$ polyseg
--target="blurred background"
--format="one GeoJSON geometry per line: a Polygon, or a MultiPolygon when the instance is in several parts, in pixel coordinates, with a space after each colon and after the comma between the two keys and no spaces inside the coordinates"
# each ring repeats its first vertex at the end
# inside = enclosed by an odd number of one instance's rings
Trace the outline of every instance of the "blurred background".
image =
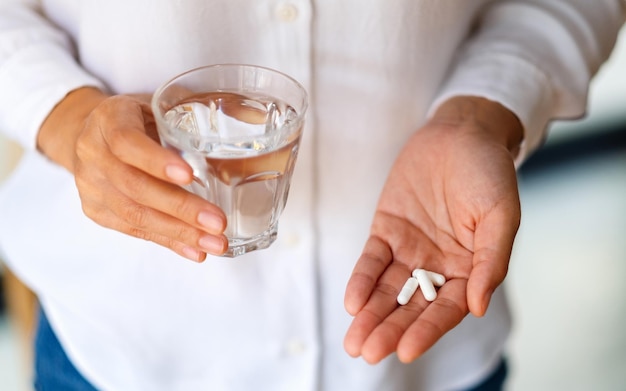
{"type": "Polygon", "coordinates": [[[626,243],[626,26],[622,31],[612,56],[593,81],[587,117],[580,121],[568,123],[555,123],[545,146],[525,163],[519,172],[522,220],[505,286],[509,291],[514,319],[514,327],[510,347],[511,375],[507,390],[514,391],[573,390],[588,391],[626,391],[626,243]]]}
{"type": "MultiPolygon", "coordinates": [[[[580,121],[554,124],[545,147],[528,160],[519,172],[523,217],[505,287],[509,291],[514,319],[514,327],[509,350],[511,372],[507,387],[508,391],[552,391],[556,390],[583,391],[611,391],[626,390],[626,243],[626,31],[624,28],[612,57],[599,72],[592,85],[588,115],[580,121]]],[[[30,377],[30,347],[34,302],[32,294],[5,268],[0,261],[0,391],[24,391],[32,389],[30,377]]],[[[20,149],[0,135],[0,184],[20,158],[20,149]]]]}

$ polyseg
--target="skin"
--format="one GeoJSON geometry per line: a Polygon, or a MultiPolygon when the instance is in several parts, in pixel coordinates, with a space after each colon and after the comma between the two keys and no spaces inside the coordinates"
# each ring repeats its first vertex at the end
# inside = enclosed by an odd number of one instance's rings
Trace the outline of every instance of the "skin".
{"type": "Polygon", "coordinates": [[[63,166],[74,175],[84,213],[98,224],[133,236],[160,244],[189,259],[200,262],[205,260],[207,253],[219,255],[226,251],[228,244],[223,232],[226,226],[226,217],[218,207],[179,187],[192,182],[192,169],[179,155],[160,146],[149,104],[150,95],[126,96],[108,96],[94,88],[81,88],[70,93],[54,109],[43,124],[38,135],[38,148],[53,161],[63,166]]]}
{"type": "MultiPolygon", "coordinates": [[[[514,239],[520,220],[520,206],[513,160],[523,135],[522,127],[514,115],[498,103],[475,97],[456,97],[442,104],[431,120],[411,137],[396,160],[380,197],[369,237],[346,288],[345,307],[354,318],[344,340],[345,350],[354,357],[360,356],[373,365],[395,351],[401,361],[409,363],[419,357],[470,312],[476,316],[484,316],[492,293],[505,277],[514,239]],[[432,303],[426,302],[421,295],[415,295],[406,306],[398,306],[396,296],[412,270],[418,267],[442,273],[448,279],[432,303]]],[[[227,251],[227,240],[223,234],[227,220],[220,208],[180,188],[192,181],[192,170],[179,155],[160,146],[147,95],[108,96],[95,88],[81,88],[70,93],[52,111],[40,129],[37,140],[40,151],[73,174],[85,214],[100,225],[162,245],[191,260],[202,262],[208,253],[218,255],[227,251]]]]}
{"type": "Polygon", "coordinates": [[[368,240],[348,282],[345,295],[345,309],[355,317],[345,336],[344,347],[349,354],[374,364],[396,351],[399,361],[408,363],[418,358],[448,331],[460,323],[469,312],[478,317],[485,315],[493,290],[504,280],[521,215],[514,161],[523,133],[519,120],[503,106],[485,99],[470,97],[458,97],[447,101],[426,125],[412,136],[396,160],[380,197],[368,240]],[[396,301],[399,290],[416,267],[443,273],[448,280],[439,290],[436,300],[430,303],[417,293],[406,306],[399,306],[396,301]]]}

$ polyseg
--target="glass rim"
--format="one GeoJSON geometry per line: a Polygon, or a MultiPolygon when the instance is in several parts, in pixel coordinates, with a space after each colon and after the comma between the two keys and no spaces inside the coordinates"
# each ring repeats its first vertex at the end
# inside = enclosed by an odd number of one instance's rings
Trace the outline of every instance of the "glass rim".
{"type": "Polygon", "coordinates": [[[269,67],[258,65],[243,63],[216,63],[197,67],[187,70],[172,77],[160,85],[153,93],[151,99],[151,109],[154,116],[163,119],[163,115],[159,112],[159,106],[157,102],[159,97],[163,92],[166,89],[176,81],[190,74],[207,69],[218,68],[241,68],[258,69],[278,75],[290,81],[302,94],[302,107],[298,112],[298,117],[303,117],[307,111],[309,102],[309,97],[307,91],[301,83],[293,77],[281,71],[269,67]]]}

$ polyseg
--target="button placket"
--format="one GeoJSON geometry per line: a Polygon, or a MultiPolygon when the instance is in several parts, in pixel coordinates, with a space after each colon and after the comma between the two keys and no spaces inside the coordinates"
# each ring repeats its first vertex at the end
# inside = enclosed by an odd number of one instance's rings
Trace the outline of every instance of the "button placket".
{"type": "Polygon", "coordinates": [[[295,21],[298,17],[299,12],[298,8],[294,3],[285,2],[277,5],[275,10],[275,14],[278,19],[279,20],[286,23],[295,21]]]}
{"type": "Polygon", "coordinates": [[[306,352],[307,348],[307,347],[303,340],[297,338],[293,338],[289,340],[288,340],[285,346],[285,350],[288,355],[293,356],[297,356],[302,354],[306,352]]]}

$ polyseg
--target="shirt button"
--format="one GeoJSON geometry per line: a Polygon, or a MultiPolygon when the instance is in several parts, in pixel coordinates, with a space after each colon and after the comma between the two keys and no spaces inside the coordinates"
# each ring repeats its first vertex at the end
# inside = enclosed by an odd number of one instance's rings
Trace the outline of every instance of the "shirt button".
{"type": "Polygon", "coordinates": [[[300,240],[300,236],[296,233],[292,232],[291,233],[287,233],[284,237],[284,242],[286,246],[291,247],[295,247],[299,244],[300,240]]]}
{"type": "Polygon", "coordinates": [[[291,22],[295,20],[298,16],[298,11],[297,7],[293,4],[289,3],[283,3],[276,8],[276,15],[279,20],[283,22],[291,22]]]}
{"type": "Polygon", "coordinates": [[[304,342],[298,339],[292,339],[287,343],[286,348],[286,352],[290,355],[294,356],[303,354],[306,350],[306,346],[304,342]]]}

